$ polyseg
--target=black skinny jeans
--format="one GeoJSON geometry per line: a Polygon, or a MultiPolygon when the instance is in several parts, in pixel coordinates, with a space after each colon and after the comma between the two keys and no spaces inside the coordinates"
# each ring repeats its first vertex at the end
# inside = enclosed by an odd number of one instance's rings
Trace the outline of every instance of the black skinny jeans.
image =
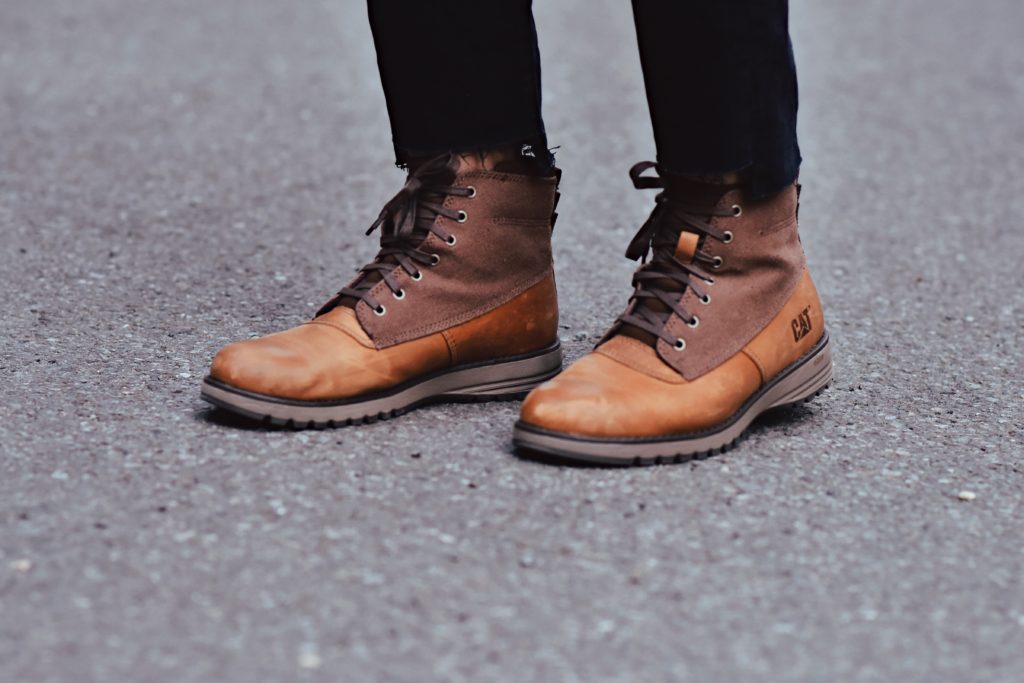
{"type": "MultiPolygon", "coordinates": [[[[795,180],[801,160],[796,136],[797,84],[788,27],[788,0],[633,0],[634,16],[659,165],[667,171],[685,174],[713,174],[747,169],[751,192],[757,196],[772,194],[795,180]]],[[[543,149],[547,142],[541,113],[540,62],[530,0],[368,0],[370,18],[398,161],[449,151],[470,151],[514,143],[531,144],[543,149]]]]}

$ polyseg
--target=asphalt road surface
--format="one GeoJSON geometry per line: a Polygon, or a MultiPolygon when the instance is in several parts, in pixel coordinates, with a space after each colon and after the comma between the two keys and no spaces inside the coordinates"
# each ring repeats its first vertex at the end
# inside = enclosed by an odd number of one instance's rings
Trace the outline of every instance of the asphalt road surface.
{"type": "MultiPolygon", "coordinates": [[[[1017,0],[793,1],[792,22],[802,83],[803,239],[826,306],[837,355],[837,384],[813,403],[766,417],[737,449],[699,464],[622,470],[563,467],[518,459],[509,450],[516,404],[437,406],[369,427],[303,432],[257,429],[210,411],[198,398],[198,383],[220,345],[301,322],[376,251],[362,232],[399,185],[363,2],[263,0],[4,0],[0,16],[0,374],[0,681],[427,681],[1018,682],[1024,679],[1024,369],[1024,191],[1024,5],[1017,0]]],[[[621,254],[652,199],[629,188],[627,168],[654,153],[627,1],[561,0],[537,3],[547,123],[566,177],[555,249],[568,359],[589,349],[627,300],[632,265],[621,254]]]]}

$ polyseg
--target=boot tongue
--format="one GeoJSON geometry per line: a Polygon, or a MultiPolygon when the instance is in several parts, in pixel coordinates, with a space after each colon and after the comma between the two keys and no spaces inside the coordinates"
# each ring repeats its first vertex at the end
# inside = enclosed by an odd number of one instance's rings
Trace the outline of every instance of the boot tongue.
{"type": "MultiPolygon", "coordinates": [[[[384,279],[381,272],[374,270],[364,274],[359,279],[357,288],[361,290],[368,290],[384,279]]],[[[431,178],[431,183],[448,185],[452,184],[457,173],[463,169],[456,167],[456,162],[452,161],[449,165],[449,171],[444,173],[444,177],[431,178]]],[[[444,194],[421,192],[417,198],[417,203],[443,204],[446,198],[444,194]]],[[[416,226],[410,238],[417,246],[429,236],[429,231],[416,226]]],[[[348,296],[338,299],[337,306],[354,309],[358,303],[359,299],[355,297],[348,296]]],[[[409,176],[413,175],[423,165],[434,161],[434,158],[410,164],[409,176]]],[[[392,264],[398,267],[398,260],[393,256],[376,257],[374,262],[392,264]]],[[[393,229],[389,222],[379,228],[383,231],[389,231],[393,229]]]]}
{"type": "MultiPolygon", "coordinates": [[[[702,241],[703,235],[685,229],[681,220],[673,219],[672,206],[706,207],[708,213],[696,216],[701,220],[710,221],[712,212],[722,196],[732,189],[733,185],[723,183],[703,181],[667,173],[662,173],[665,183],[665,193],[669,200],[666,214],[654,238],[655,243],[676,245],[670,253],[664,246],[654,250],[651,261],[666,260],[670,255],[684,263],[691,262],[702,241]]],[[[653,346],[657,343],[658,336],[628,325],[622,329],[621,334],[637,339],[653,346]]],[[[686,286],[672,280],[656,280],[650,285],[666,291],[678,292],[681,299],[686,286]]],[[[662,301],[654,299],[643,299],[636,305],[666,315],[671,311],[662,301]]]]}

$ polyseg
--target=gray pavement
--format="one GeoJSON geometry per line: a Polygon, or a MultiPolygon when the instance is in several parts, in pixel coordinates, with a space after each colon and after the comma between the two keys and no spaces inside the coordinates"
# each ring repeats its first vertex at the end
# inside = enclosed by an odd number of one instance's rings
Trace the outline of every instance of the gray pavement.
{"type": "MultiPolygon", "coordinates": [[[[817,401],[763,419],[738,449],[700,464],[628,470],[566,468],[519,460],[509,453],[516,405],[438,406],[370,427],[308,432],[255,430],[212,413],[198,400],[198,381],[221,344],[302,321],[376,250],[362,232],[402,179],[390,162],[388,128],[362,1],[4,0],[0,16],[0,312],[0,681],[925,681],[1024,681],[1024,503],[1022,342],[1024,314],[1024,53],[1019,34],[1024,8],[1018,0],[793,1],[792,21],[802,81],[803,238],[826,303],[837,354],[837,383],[817,401]]],[[[627,1],[562,0],[538,3],[548,126],[565,172],[563,212],[555,237],[565,345],[571,360],[590,347],[625,301],[631,264],[620,255],[651,200],[629,189],[626,168],[653,153],[627,1]]]]}

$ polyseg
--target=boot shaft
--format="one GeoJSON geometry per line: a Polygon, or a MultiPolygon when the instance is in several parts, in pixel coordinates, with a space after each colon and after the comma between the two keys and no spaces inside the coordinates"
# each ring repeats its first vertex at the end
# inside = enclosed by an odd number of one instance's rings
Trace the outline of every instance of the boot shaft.
{"type": "MultiPolygon", "coordinates": [[[[733,189],[723,195],[715,207],[718,213],[728,215],[712,217],[711,224],[725,234],[725,240],[702,237],[697,248],[710,259],[709,271],[714,281],[703,284],[703,297],[690,287],[685,291],[680,302],[683,308],[694,313],[698,321],[696,326],[674,314],[669,317],[665,327],[670,335],[684,342],[679,345],[671,345],[661,338],[657,343],[658,355],[669,365],[690,381],[716,367],[735,354],[768,325],[790,298],[800,281],[805,268],[805,256],[799,239],[797,218],[798,198],[797,186],[793,185],[772,197],[755,201],[747,200],[741,189],[733,189]]],[[[680,235],[679,256],[684,256],[693,246],[692,232],[680,235]]]]}
{"type": "Polygon", "coordinates": [[[443,206],[459,217],[454,219],[439,215],[436,219],[452,237],[446,240],[431,232],[417,249],[432,255],[431,263],[419,269],[419,278],[399,268],[392,273],[405,296],[396,301],[386,283],[379,282],[370,292],[375,299],[386,302],[383,315],[361,300],[356,306],[357,318],[378,349],[439,332],[482,315],[509,301],[552,273],[551,235],[557,198],[558,175],[542,177],[481,170],[470,170],[456,174],[453,185],[472,190],[467,196],[448,195],[443,206]]]}

